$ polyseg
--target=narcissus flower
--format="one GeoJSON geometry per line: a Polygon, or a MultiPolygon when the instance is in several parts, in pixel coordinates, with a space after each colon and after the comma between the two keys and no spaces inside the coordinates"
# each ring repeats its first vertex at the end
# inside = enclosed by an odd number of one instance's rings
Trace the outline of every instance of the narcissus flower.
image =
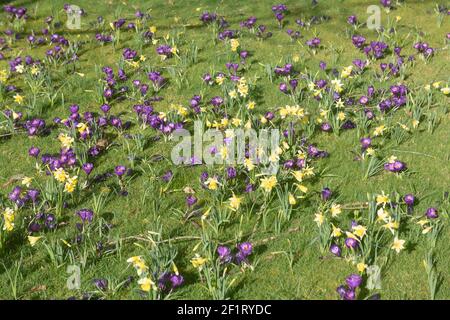
{"type": "Polygon", "coordinates": [[[384,194],[384,190],[382,193],[383,194],[377,195],[376,200],[377,205],[382,205],[384,208],[386,204],[390,203],[389,195],[384,194]]]}
{"type": "Polygon", "coordinates": [[[32,247],[36,245],[35,244],[43,237],[41,236],[28,236],[28,239],[29,243],[32,247]]]}
{"type": "Polygon", "coordinates": [[[62,183],[63,182],[65,182],[69,177],[68,173],[63,170],[65,169],[61,168],[59,168],[54,171],[53,170],[53,174],[56,180],[62,183]]]}
{"type": "Polygon", "coordinates": [[[237,51],[237,49],[240,45],[238,40],[236,39],[231,39],[230,41],[231,49],[233,52],[237,51]]]}
{"type": "Polygon", "coordinates": [[[394,240],[393,245],[392,243],[391,249],[396,251],[398,255],[399,252],[404,249],[405,240],[398,239],[398,237],[395,237],[394,240]]]}
{"type": "Polygon", "coordinates": [[[14,210],[10,208],[6,208],[3,213],[3,217],[4,221],[3,230],[9,231],[9,232],[13,230],[14,228],[15,212],[14,210]]]}
{"type": "Polygon", "coordinates": [[[191,259],[191,262],[194,268],[200,268],[209,260],[207,259],[202,257],[197,254],[196,255],[195,257],[191,259]]]}
{"type": "Polygon", "coordinates": [[[330,209],[330,210],[332,217],[336,217],[342,212],[341,205],[337,204],[332,204],[331,208],[330,209]]]}
{"type": "Polygon", "coordinates": [[[156,290],[157,290],[157,286],[156,286],[154,281],[152,281],[149,277],[145,277],[138,280],[138,284],[140,285],[142,291],[143,290],[145,292],[149,292],[151,289],[156,290]]]}
{"type": "Polygon", "coordinates": [[[233,193],[233,195],[229,200],[231,209],[234,211],[237,211],[239,208],[241,204],[242,200],[242,198],[238,197],[233,193]]]}
{"type": "Polygon", "coordinates": [[[272,177],[263,178],[260,180],[261,184],[261,187],[267,192],[271,192],[271,191],[277,184],[277,180],[276,176],[270,176],[272,177]]]}

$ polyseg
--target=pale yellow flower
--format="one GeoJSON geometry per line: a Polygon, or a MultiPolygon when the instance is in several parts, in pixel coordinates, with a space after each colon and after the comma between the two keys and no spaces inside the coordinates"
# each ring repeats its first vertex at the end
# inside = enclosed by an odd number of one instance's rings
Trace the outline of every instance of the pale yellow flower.
{"type": "Polygon", "coordinates": [[[231,209],[234,211],[237,211],[241,205],[242,199],[241,197],[237,197],[233,192],[233,196],[229,199],[231,209]]]}
{"type": "Polygon", "coordinates": [[[358,272],[363,273],[367,268],[368,267],[367,264],[366,264],[362,262],[361,262],[357,264],[357,268],[358,272]]]}
{"type": "Polygon", "coordinates": [[[315,218],[314,220],[317,224],[319,227],[323,224],[324,220],[324,215],[320,212],[315,214],[315,218]]]}
{"type": "Polygon", "coordinates": [[[375,135],[373,136],[378,136],[383,135],[383,134],[386,129],[385,125],[381,125],[377,127],[376,127],[373,134],[375,135]]]}
{"type": "Polygon", "coordinates": [[[288,201],[290,205],[295,205],[297,202],[294,195],[289,192],[288,195],[288,201]]]}
{"type": "Polygon", "coordinates": [[[205,185],[211,190],[217,190],[219,185],[219,183],[216,177],[210,177],[205,181],[205,185]]]}
{"type": "Polygon", "coordinates": [[[20,94],[15,94],[13,98],[14,98],[14,101],[20,105],[22,104],[24,99],[23,96],[19,95],[20,94]]]}
{"type": "Polygon", "coordinates": [[[355,235],[359,237],[359,239],[361,239],[366,235],[367,229],[367,228],[361,225],[357,225],[352,228],[355,235]]]}
{"type": "Polygon", "coordinates": [[[377,205],[383,205],[381,206],[385,207],[385,205],[391,202],[389,195],[386,195],[383,190],[382,193],[383,194],[377,195],[376,200],[377,205]]]}
{"type": "Polygon", "coordinates": [[[337,204],[332,204],[331,208],[330,209],[330,210],[332,217],[336,217],[342,212],[341,205],[337,204]]]}
{"type": "Polygon", "coordinates": [[[254,101],[249,101],[246,107],[247,107],[248,110],[253,110],[255,108],[256,104],[254,101]]]}
{"type": "Polygon", "coordinates": [[[138,280],[138,284],[140,284],[141,290],[146,291],[144,292],[149,292],[151,289],[156,290],[157,290],[157,288],[155,284],[150,278],[146,277],[145,277],[138,280]]]}
{"type": "Polygon", "coordinates": [[[405,240],[398,239],[398,237],[395,237],[394,241],[391,247],[391,249],[396,251],[398,255],[399,252],[404,249],[405,240]]]}
{"type": "Polygon", "coordinates": [[[13,230],[14,228],[15,212],[14,210],[10,208],[6,208],[3,213],[3,217],[4,221],[3,230],[5,230],[9,232],[13,230]]]}
{"type": "Polygon", "coordinates": [[[29,188],[33,179],[29,177],[24,177],[22,180],[22,185],[24,185],[28,188],[29,188]]]}
{"type": "Polygon", "coordinates": [[[63,168],[59,168],[54,171],[53,170],[53,174],[56,180],[62,183],[66,181],[69,177],[68,173],[64,171],[64,169],[63,168]]]}
{"type": "Polygon", "coordinates": [[[191,264],[192,264],[194,268],[202,268],[202,267],[208,260],[207,258],[203,258],[197,254],[196,255],[195,257],[191,259],[191,264]]]}
{"type": "Polygon", "coordinates": [[[340,237],[342,234],[342,230],[339,228],[333,225],[335,224],[332,224],[332,225],[332,236],[335,237],[340,237]]]}
{"type": "Polygon", "coordinates": [[[38,237],[32,236],[28,236],[28,239],[29,243],[32,247],[36,245],[35,244],[43,237],[41,236],[36,236],[38,237]]]}
{"type": "Polygon", "coordinates": [[[233,52],[237,51],[237,49],[239,46],[240,45],[238,40],[236,39],[231,39],[230,41],[231,49],[233,52]]]}
{"type": "Polygon", "coordinates": [[[65,192],[70,193],[74,192],[75,189],[77,185],[78,178],[77,176],[73,176],[73,177],[68,178],[66,184],[65,182],[64,190],[65,192]]]}
{"type": "Polygon", "coordinates": [[[71,147],[75,139],[66,134],[62,133],[58,136],[58,139],[61,143],[63,147],[67,149],[71,147]]]}
{"type": "Polygon", "coordinates": [[[263,178],[260,180],[261,184],[261,187],[267,192],[271,192],[272,188],[276,186],[278,181],[277,180],[276,176],[269,176],[271,177],[263,178]]]}

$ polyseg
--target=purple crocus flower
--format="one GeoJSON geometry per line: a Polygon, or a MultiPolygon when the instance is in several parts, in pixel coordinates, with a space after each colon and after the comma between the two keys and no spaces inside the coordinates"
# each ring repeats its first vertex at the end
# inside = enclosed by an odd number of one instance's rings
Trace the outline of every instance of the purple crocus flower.
{"type": "Polygon", "coordinates": [[[35,148],[34,146],[30,148],[28,152],[29,155],[33,157],[37,158],[40,152],[40,149],[36,147],[35,148]]]}
{"type": "Polygon", "coordinates": [[[93,212],[92,210],[86,209],[82,209],[76,212],[76,214],[80,217],[83,222],[92,222],[94,213],[93,212]]]}
{"type": "Polygon", "coordinates": [[[321,127],[320,127],[322,131],[326,132],[330,132],[332,129],[332,127],[330,123],[326,122],[325,121],[322,125],[321,123],[321,127]]]}
{"type": "Polygon", "coordinates": [[[186,202],[189,207],[193,206],[197,201],[197,198],[193,195],[188,195],[186,198],[186,202]]]}
{"type": "Polygon", "coordinates": [[[357,17],[354,15],[352,15],[347,18],[347,22],[351,25],[356,25],[357,23],[357,17]]]}
{"type": "Polygon", "coordinates": [[[217,249],[217,251],[219,258],[221,261],[226,263],[230,262],[232,257],[231,256],[231,251],[229,247],[225,246],[219,246],[217,249]]]}
{"type": "Polygon", "coordinates": [[[346,278],[346,282],[350,289],[355,289],[361,285],[362,281],[362,277],[356,274],[352,274],[346,278]]]}
{"type": "Polygon", "coordinates": [[[330,252],[334,255],[338,257],[342,256],[341,255],[341,249],[338,245],[334,244],[333,243],[330,247],[330,252]]]}
{"type": "Polygon", "coordinates": [[[94,279],[93,282],[94,284],[99,290],[104,291],[108,288],[108,281],[105,279],[99,278],[101,279],[94,279]]]}
{"type": "Polygon", "coordinates": [[[35,203],[36,203],[40,193],[39,190],[35,189],[30,189],[27,191],[27,195],[32,202],[35,203]]]}
{"type": "Polygon", "coordinates": [[[435,219],[438,218],[438,210],[436,208],[432,207],[431,207],[426,210],[426,214],[425,214],[427,218],[431,219],[435,219]]]}
{"type": "Polygon", "coordinates": [[[122,165],[117,165],[119,166],[116,166],[114,171],[117,176],[120,177],[124,175],[126,171],[126,167],[122,165]]]}
{"type": "Polygon", "coordinates": [[[345,286],[341,285],[336,289],[336,291],[340,296],[343,299],[347,291],[347,288],[345,286]]]}
{"type": "Polygon", "coordinates": [[[358,247],[358,241],[356,239],[352,238],[347,238],[345,241],[345,243],[346,247],[350,249],[354,249],[358,247]]]}
{"type": "Polygon", "coordinates": [[[237,245],[237,247],[240,253],[245,257],[249,256],[252,252],[252,250],[253,248],[251,243],[249,242],[244,242],[242,243],[237,245]]]}
{"type": "Polygon", "coordinates": [[[364,150],[370,147],[372,142],[371,138],[369,137],[364,137],[360,139],[360,142],[363,150],[364,150]]]}
{"type": "Polygon", "coordinates": [[[356,298],[356,294],[354,290],[347,290],[344,295],[343,299],[346,300],[355,300],[356,298]]]}
{"type": "Polygon", "coordinates": [[[321,192],[321,196],[323,201],[326,201],[330,199],[332,195],[332,191],[328,187],[324,187],[321,192]]]}
{"type": "Polygon", "coordinates": [[[403,199],[404,199],[405,204],[407,204],[409,206],[413,206],[415,201],[415,199],[414,195],[410,194],[406,194],[408,195],[405,195],[403,199]]]}
{"type": "Polygon", "coordinates": [[[173,176],[173,172],[170,170],[168,171],[161,177],[164,182],[169,182],[173,176]]]}
{"type": "Polygon", "coordinates": [[[237,173],[236,169],[233,167],[228,167],[226,171],[227,171],[227,178],[230,180],[235,178],[237,174],[237,173]]]}
{"type": "Polygon", "coordinates": [[[88,175],[90,174],[94,167],[95,166],[91,163],[84,163],[82,166],[83,171],[88,175]]]}
{"type": "Polygon", "coordinates": [[[184,283],[184,279],[182,275],[178,275],[174,274],[170,276],[170,281],[172,285],[172,289],[174,289],[180,286],[184,283]]]}

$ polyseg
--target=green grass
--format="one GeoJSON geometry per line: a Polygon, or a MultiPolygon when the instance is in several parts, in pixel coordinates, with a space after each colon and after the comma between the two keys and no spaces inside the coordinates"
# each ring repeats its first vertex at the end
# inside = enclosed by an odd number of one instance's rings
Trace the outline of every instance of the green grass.
{"type": "MultiPolygon", "coordinates": [[[[275,1],[156,1],[98,2],[80,0],[78,4],[89,14],[82,18],[82,30],[60,30],[68,39],[85,41],[75,69],[85,77],[58,68],[52,73],[58,83],[68,80],[52,110],[44,104],[43,116],[49,124],[55,116],[66,117],[68,105],[75,103],[80,106],[80,112],[97,111],[100,104],[92,91],[99,77],[95,69],[108,65],[117,70],[117,61],[125,47],[136,48],[132,32],[124,32],[116,49],[110,44],[99,46],[94,37],[96,31],[88,26],[99,14],[105,18],[107,32],[109,22],[121,16],[134,21],[134,9],[151,10],[152,21],[147,24],[156,26],[159,39],[169,32],[183,32],[184,45],[177,47],[183,56],[192,40],[199,48],[198,62],[185,69],[186,84],[178,88],[174,79],[159,93],[165,100],[154,105],[158,111],[166,111],[171,102],[185,105],[194,94],[204,94],[203,102],[223,93],[217,87],[207,88],[202,84],[201,75],[212,70],[225,71],[224,64],[231,59],[229,45],[220,42],[213,44],[211,31],[199,21],[198,17],[203,10],[215,11],[226,18],[232,29],[239,29],[239,22],[253,15],[274,34],[270,39],[259,41],[246,34],[239,39],[240,45],[251,53],[246,78],[258,77],[257,115],[292,102],[278,90],[279,79],[270,83],[261,64],[280,65],[295,54],[300,55],[300,62],[294,64],[299,71],[319,72],[319,77],[325,77],[318,65],[321,60],[326,61],[329,68],[349,66],[355,58],[365,59],[345,34],[347,16],[354,14],[364,21],[369,2],[360,0],[338,1],[321,1],[313,8],[308,1],[284,1],[290,12],[283,30],[278,29],[271,8],[275,1]],[[300,31],[304,37],[298,42],[291,42],[285,31],[288,26],[296,30],[295,19],[310,17],[314,15],[330,16],[330,20],[300,31]],[[322,39],[323,48],[315,55],[309,53],[303,44],[315,34],[322,39]],[[336,64],[332,63],[331,46],[343,49],[336,64]]],[[[100,257],[90,256],[82,277],[81,291],[73,291],[66,288],[68,262],[57,268],[51,264],[42,243],[32,247],[27,243],[24,218],[31,215],[31,211],[20,213],[17,223],[18,227],[0,252],[1,261],[9,269],[23,256],[17,291],[17,299],[62,299],[95,289],[92,278],[106,278],[117,284],[136,272],[125,262],[130,256],[143,254],[143,250],[134,243],[149,244],[129,238],[154,231],[157,217],[162,221],[164,239],[186,236],[201,236],[201,229],[194,223],[182,223],[173,208],[185,209],[183,187],[190,186],[196,190],[201,203],[208,203],[210,197],[207,191],[201,189],[198,178],[204,167],[174,167],[170,160],[170,144],[162,140],[150,143],[141,156],[165,155],[166,160],[149,164],[157,177],[172,168],[175,176],[168,193],[158,197],[159,186],[142,201],[145,190],[156,184],[148,170],[131,181],[127,198],[113,194],[104,211],[103,218],[115,226],[101,241],[128,238],[111,253],[100,257]],[[153,203],[159,206],[155,213],[153,203]]],[[[432,133],[427,131],[425,119],[404,143],[398,145],[386,138],[386,145],[376,147],[383,156],[395,155],[408,164],[409,172],[400,176],[384,172],[363,180],[364,171],[352,152],[360,147],[356,129],[343,132],[338,136],[317,131],[310,140],[331,154],[328,158],[315,161],[314,166],[320,170],[326,169],[327,175],[308,185],[310,192],[319,191],[327,185],[337,193],[341,204],[365,201],[367,193],[413,193],[420,201],[415,207],[415,215],[421,215],[429,206],[438,206],[442,213],[449,210],[448,203],[441,203],[442,195],[449,190],[450,176],[448,137],[450,118],[447,112],[448,98],[437,93],[432,110],[439,113],[439,123],[432,133]]],[[[336,299],[336,286],[342,284],[348,274],[356,272],[355,266],[343,259],[322,258],[314,239],[317,235],[317,227],[313,219],[318,207],[313,200],[295,206],[292,220],[276,235],[270,222],[266,230],[261,225],[257,233],[244,239],[256,243],[252,258],[255,268],[239,275],[228,296],[234,299],[336,299]],[[291,270],[285,255],[276,252],[292,250],[295,258],[291,270]]],[[[410,88],[418,88],[436,81],[449,82],[448,66],[450,61],[445,40],[450,25],[447,16],[439,28],[434,10],[435,1],[409,1],[388,14],[382,10],[382,25],[387,24],[387,17],[402,16],[396,31],[406,40],[402,52],[406,57],[414,52],[413,46],[419,31],[432,47],[441,49],[427,62],[417,59],[404,81],[410,88]]],[[[423,262],[427,250],[423,240],[393,258],[383,271],[381,299],[429,299],[428,284],[423,262]]],[[[31,145],[39,147],[44,152],[58,152],[57,129],[47,136],[32,138],[19,134],[0,140],[0,186],[16,175],[34,176],[35,161],[26,154],[31,145]]],[[[196,240],[173,243],[179,252],[175,261],[186,281],[173,298],[210,299],[191,263],[196,240]]],[[[65,22],[64,1],[14,1],[14,5],[25,5],[32,17],[25,26],[26,34],[32,29],[41,30],[45,16],[53,15],[55,20],[65,22]]],[[[448,216],[441,214],[445,225],[436,247],[437,270],[443,278],[436,295],[437,299],[450,299],[448,243],[450,239],[448,216]]],[[[47,239],[72,239],[75,235],[76,209],[91,207],[91,192],[85,192],[81,202],[65,211],[63,220],[68,223],[55,232],[44,234],[47,239]]],[[[94,173],[110,171],[118,164],[131,165],[119,144],[96,160],[94,173]]],[[[13,50],[5,54],[8,59],[0,62],[0,70],[8,68],[7,60],[19,52],[43,59],[47,46],[30,49],[24,39],[13,43],[13,50]]],[[[176,57],[164,62],[156,55],[154,44],[137,51],[146,56],[148,65],[160,67],[178,63],[176,57]]],[[[116,292],[106,291],[106,299],[139,299],[134,280],[129,287],[116,292]]],[[[112,113],[123,112],[122,119],[135,121],[131,100],[112,103],[112,113]]],[[[219,236],[218,243],[234,239],[239,224],[237,213],[219,236]]],[[[0,262],[0,299],[13,298],[7,275],[0,262]]],[[[360,95],[372,81],[375,88],[387,88],[399,79],[381,83],[365,75],[362,87],[355,91],[360,95]]],[[[251,232],[257,220],[256,213],[244,214],[244,234],[251,232]]],[[[365,36],[369,41],[378,38],[376,33],[363,27],[357,33],[365,36]]],[[[311,99],[299,103],[308,110],[318,110],[318,102],[311,99]]],[[[395,121],[407,122],[409,118],[403,108],[393,115],[395,121]]],[[[5,197],[19,181],[0,190],[5,197]]],[[[25,89],[22,78],[14,78],[13,84],[25,89]]],[[[13,104],[9,97],[0,103],[1,109],[13,104]]],[[[110,139],[122,144],[124,140],[111,134],[110,139]]],[[[153,137],[157,132],[147,128],[146,134],[153,137]]],[[[0,30],[7,29],[2,14],[0,30]]],[[[92,192],[98,193],[102,185],[96,185],[92,192]]],[[[378,62],[374,62],[368,69],[378,68],[378,62]]],[[[111,179],[103,184],[114,188],[111,179]]],[[[130,131],[138,132],[137,126],[130,131]]],[[[144,73],[138,77],[145,79],[144,73]]]]}

